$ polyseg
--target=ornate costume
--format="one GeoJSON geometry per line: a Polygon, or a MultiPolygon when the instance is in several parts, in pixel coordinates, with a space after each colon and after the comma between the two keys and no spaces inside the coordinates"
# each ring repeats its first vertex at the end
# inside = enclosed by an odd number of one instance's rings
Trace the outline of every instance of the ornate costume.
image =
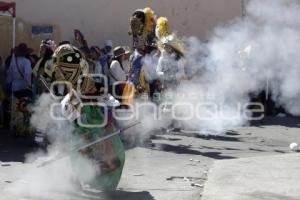
{"type": "Polygon", "coordinates": [[[158,41],[161,42],[161,55],[159,59],[158,64],[156,71],[158,76],[163,84],[165,88],[173,87],[177,85],[181,79],[183,79],[185,75],[184,68],[184,63],[183,59],[184,55],[184,45],[180,39],[174,34],[172,34],[165,37],[163,37],[158,41]]]}
{"type": "Polygon", "coordinates": [[[123,104],[128,104],[126,105],[132,104],[134,96],[149,96],[149,85],[146,80],[145,75],[143,68],[143,59],[146,54],[151,53],[150,49],[155,45],[155,33],[156,17],[153,10],[148,7],[136,10],[133,14],[130,20],[131,29],[131,33],[133,37],[133,46],[135,49],[131,56],[130,61],[131,65],[129,75],[129,82],[125,86],[123,94],[124,97],[123,104]]]}
{"type": "Polygon", "coordinates": [[[56,46],[55,42],[49,39],[45,40],[44,39],[41,43],[40,48],[41,57],[40,58],[34,67],[32,71],[33,75],[33,88],[34,96],[39,95],[43,93],[47,90],[43,84],[39,80],[39,78],[45,74],[45,68],[50,68],[48,67],[53,65],[53,63],[52,56],[56,47],[56,46]]]}
{"type": "Polygon", "coordinates": [[[130,20],[130,30],[129,34],[132,35],[133,39],[133,47],[138,48],[142,48],[147,45],[152,45],[154,42],[155,36],[154,27],[155,29],[156,18],[154,12],[151,8],[147,7],[143,9],[137,9],[133,14],[130,20]]]}
{"type": "MultiPolygon", "coordinates": [[[[113,107],[118,106],[119,102],[109,95],[103,95],[100,97],[89,99],[87,95],[93,95],[94,81],[89,75],[89,68],[84,55],[79,49],[71,45],[67,44],[57,48],[53,55],[53,65],[49,68],[45,70],[50,79],[54,81],[65,81],[69,83],[63,86],[58,85],[54,92],[60,96],[64,97],[62,101],[62,112],[66,119],[74,122],[75,128],[73,142],[75,146],[81,146],[92,142],[107,135],[116,130],[115,123],[111,113],[113,107]],[[97,106],[100,102],[105,108],[97,106]],[[104,124],[104,126],[99,125],[104,124]]],[[[72,166],[75,172],[82,173],[80,166],[78,166],[79,161],[82,156],[90,160],[96,167],[98,173],[94,179],[88,183],[90,186],[105,190],[114,190],[117,186],[121,177],[123,167],[125,159],[124,149],[119,135],[115,135],[97,144],[78,152],[73,152],[71,158],[72,166]]]]}
{"type": "Polygon", "coordinates": [[[156,36],[156,45],[160,51],[158,62],[156,68],[156,74],[158,78],[156,81],[155,89],[156,93],[154,96],[159,96],[159,98],[154,98],[156,103],[160,103],[163,101],[167,100],[161,96],[165,96],[163,90],[169,89],[176,89],[176,87],[179,83],[181,79],[185,77],[184,66],[185,65],[184,56],[185,48],[183,42],[177,37],[175,33],[171,33],[169,29],[169,23],[167,17],[158,17],[155,30],[156,36]]]}

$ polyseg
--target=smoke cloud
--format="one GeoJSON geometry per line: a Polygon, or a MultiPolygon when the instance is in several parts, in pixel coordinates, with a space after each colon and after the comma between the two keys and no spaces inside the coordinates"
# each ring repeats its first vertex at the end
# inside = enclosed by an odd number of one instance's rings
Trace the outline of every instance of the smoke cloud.
{"type": "MultiPolygon", "coordinates": [[[[300,3],[296,0],[250,0],[247,8],[247,14],[244,18],[240,17],[226,24],[216,28],[208,42],[203,42],[195,37],[189,37],[183,38],[186,44],[185,67],[189,80],[183,80],[173,94],[173,102],[176,106],[175,115],[186,119],[180,121],[181,128],[198,130],[202,133],[211,133],[215,134],[247,124],[246,107],[250,100],[250,94],[257,94],[263,90],[269,90],[274,101],[292,115],[300,115],[300,84],[298,84],[300,75],[300,54],[300,3]]],[[[52,191],[65,191],[72,192],[77,191],[77,187],[74,183],[74,174],[68,158],[42,169],[38,169],[35,164],[53,157],[59,153],[64,152],[72,146],[72,133],[74,129],[73,124],[65,120],[54,120],[50,114],[51,105],[57,102],[46,94],[41,96],[34,108],[34,113],[31,120],[32,125],[37,129],[46,131],[52,144],[48,149],[48,154],[41,152],[29,155],[27,161],[32,164],[24,172],[24,181],[13,184],[5,190],[22,197],[27,196],[44,196],[47,191],[50,195],[52,191]]],[[[155,120],[153,118],[155,109],[152,105],[139,110],[139,114],[135,113],[143,123],[140,128],[131,132],[137,132],[144,136],[152,130],[156,130],[161,126],[166,126],[172,122],[172,117],[166,113],[155,120]]],[[[148,58],[145,59],[147,80],[152,80],[157,78],[153,70],[157,64],[157,59],[148,58]]],[[[91,163],[83,159],[82,164],[85,174],[84,178],[90,179],[97,173],[91,163]]]]}
{"type": "MultiPolygon", "coordinates": [[[[255,96],[264,90],[271,94],[271,98],[276,102],[276,106],[281,106],[291,115],[300,115],[300,86],[298,82],[300,75],[300,55],[298,57],[300,37],[300,3],[296,0],[281,1],[277,0],[251,0],[247,6],[247,16],[239,17],[221,26],[216,27],[209,41],[204,43],[195,37],[185,37],[186,49],[185,61],[186,65],[186,71],[191,80],[183,81],[174,93],[175,99],[176,111],[179,116],[187,116],[188,120],[181,120],[183,128],[199,130],[201,132],[218,133],[247,124],[251,116],[248,109],[250,100],[250,95],[255,96]],[[192,110],[189,105],[193,106],[192,110]]],[[[149,70],[149,57],[145,60],[147,72],[149,70]]],[[[152,65],[157,64],[152,61],[152,65]]]]}
{"type": "Polygon", "coordinates": [[[46,151],[42,151],[42,150],[26,155],[26,160],[20,178],[5,188],[7,195],[11,195],[16,198],[36,198],[43,199],[47,196],[47,199],[63,199],[67,197],[74,196],[74,198],[80,194],[78,189],[81,187],[83,182],[87,182],[93,179],[99,171],[95,164],[91,161],[83,157],[78,157],[76,160],[76,169],[72,164],[69,156],[72,156],[69,151],[74,145],[74,139],[72,133],[74,130],[74,124],[64,119],[60,110],[59,101],[52,98],[50,94],[42,94],[33,107],[33,114],[31,118],[31,125],[36,129],[46,133],[50,143],[46,151]],[[41,164],[54,159],[65,153],[65,157],[43,167],[39,167],[41,164]]]}

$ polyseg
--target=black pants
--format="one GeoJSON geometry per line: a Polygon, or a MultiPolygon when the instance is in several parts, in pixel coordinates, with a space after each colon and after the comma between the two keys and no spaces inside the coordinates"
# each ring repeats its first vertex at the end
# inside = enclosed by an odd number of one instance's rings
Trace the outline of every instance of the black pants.
{"type": "Polygon", "coordinates": [[[15,91],[13,92],[14,96],[19,99],[22,98],[26,97],[31,98],[32,96],[32,91],[29,89],[23,89],[25,90],[21,90],[15,91]]]}
{"type": "Polygon", "coordinates": [[[4,128],[9,128],[10,126],[10,103],[6,98],[3,102],[2,106],[3,106],[4,117],[3,122],[4,128]]]}
{"type": "Polygon", "coordinates": [[[123,84],[119,84],[115,86],[114,96],[118,101],[122,102],[123,99],[122,98],[125,85],[123,84]]]}

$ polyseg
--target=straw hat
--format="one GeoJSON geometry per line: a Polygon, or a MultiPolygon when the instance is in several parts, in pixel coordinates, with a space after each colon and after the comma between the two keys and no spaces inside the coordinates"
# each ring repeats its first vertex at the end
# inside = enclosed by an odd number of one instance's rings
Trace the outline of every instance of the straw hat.
{"type": "Polygon", "coordinates": [[[116,57],[116,58],[123,55],[128,54],[130,53],[130,49],[129,49],[125,47],[119,46],[115,48],[114,49],[114,57],[116,57]]]}
{"type": "Polygon", "coordinates": [[[183,55],[184,55],[185,51],[184,45],[182,41],[174,34],[171,34],[166,37],[162,38],[161,41],[163,45],[167,45],[171,47],[178,52],[183,55]]]}
{"type": "Polygon", "coordinates": [[[34,49],[28,48],[27,44],[23,43],[20,43],[16,48],[15,46],[14,53],[18,56],[25,56],[30,54],[34,51],[32,50],[34,49]]]}

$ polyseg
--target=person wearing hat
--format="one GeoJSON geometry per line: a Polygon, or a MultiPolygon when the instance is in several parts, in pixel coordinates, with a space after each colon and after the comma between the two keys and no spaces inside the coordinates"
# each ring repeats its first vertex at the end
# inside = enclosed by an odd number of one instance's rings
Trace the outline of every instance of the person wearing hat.
{"type": "Polygon", "coordinates": [[[102,53],[101,54],[100,61],[102,66],[106,65],[110,62],[113,57],[113,44],[112,40],[107,40],[104,42],[104,46],[101,50],[102,53]]]}
{"type": "Polygon", "coordinates": [[[33,83],[33,87],[35,88],[34,92],[38,95],[43,94],[41,93],[45,92],[45,88],[43,84],[39,81],[40,76],[44,76],[45,70],[45,69],[48,66],[52,65],[52,56],[56,47],[56,45],[54,41],[50,39],[45,39],[47,40],[42,40],[40,47],[40,57],[33,69],[32,72],[34,76],[33,83]]]}
{"type": "Polygon", "coordinates": [[[103,78],[102,78],[98,76],[104,75],[103,72],[103,68],[100,62],[101,50],[98,46],[92,46],[90,49],[90,55],[89,62],[90,68],[89,72],[90,74],[94,74],[98,77],[94,77],[95,82],[95,86],[97,90],[97,93],[101,93],[101,89],[103,89],[104,85],[104,83],[103,78]]]}
{"type": "Polygon", "coordinates": [[[11,120],[11,127],[13,127],[15,131],[15,136],[24,135],[30,130],[29,121],[30,116],[29,115],[29,111],[27,110],[27,106],[31,101],[32,94],[31,85],[31,79],[32,69],[30,60],[26,57],[31,54],[33,50],[27,47],[26,43],[20,43],[14,50],[13,54],[11,58],[11,63],[10,63],[5,82],[6,87],[11,91],[16,99],[16,101],[12,101],[11,120]]]}
{"type": "Polygon", "coordinates": [[[106,40],[104,44],[104,49],[106,53],[106,54],[112,56],[113,55],[113,51],[112,47],[113,49],[113,44],[112,40],[106,40]]]}
{"type": "MultiPolygon", "coordinates": [[[[176,89],[182,79],[183,80],[185,77],[184,64],[184,46],[181,40],[179,40],[175,34],[172,34],[162,38],[160,42],[162,42],[161,53],[156,70],[159,79],[161,84],[161,90],[162,94],[161,97],[160,102],[168,102],[161,108],[164,110],[168,110],[172,108],[173,97],[176,93],[176,89]]],[[[167,126],[167,130],[175,130],[179,131],[181,128],[181,122],[175,119],[172,119],[171,123],[167,126]]]]}
{"type": "Polygon", "coordinates": [[[114,97],[118,99],[122,99],[121,98],[123,91],[124,84],[118,84],[117,82],[121,81],[125,82],[127,80],[129,67],[128,65],[129,61],[128,62],[129,58],[130,50],[126,51],[124,47],[119,46],[114,49],[114,57],[110,65],[109,70],[109,75],[111,92],[112,92],[114,97]]]}
{"type": "MultiPolygon", "coordinates": [[[[113,57],[113,44],[112,40],[107,40],[104,42],[104,46],[101,50],[101,55],[99,59],[101,66],[102,66],[103,74],[109,77],[109,67],[113,57]]],[[[110,80],[107,81],[110,82],[110,80]]]]}
{"type": "Polygon", "coordinates": [[[184,69],[184,60],[183,62],[184,54],[184,47],[182,42],[173,34],[171,34],[161,40],[162,44],[161,55],[159,59],[158,64],[156,69],[157,75],[162,83],[164,88],[173,88],[177,86],[180,80],[184,78],[185,74],[184,69]]]}
{"type": "Polygon", "coordinates": [[[31,77],[32,71],[31,64],[30,60],[25,57],[34,51],[33,50],[27,47],[28,46],[24,43],[20,43],[14,50],[14,54],[16,55],[13,55],[11,61],[7,74],[6,85],[10,86],[14,94],[17,98],[26,97],[30,97],[32,92],[28,89],[31,88],[31,77]]]}
{"type": "Polygon", "coordinates": [[[90,51],[90,55],[92,59],[100,61],[99,60],[99,59],[101,55],[101,49],[97,46],[91,46],[90,51]]]}
{"type": "Polygon", "coordinates": [[[47,39],[41,41],[40,50],[40,56],[39,60],[35,66],[34,65],[33,72],[34,76],[37,77],[44,74],[44,68],[47,61],[51,60],[53,54],[56,47],[55,43],[53,40],[47,39]]]}
{"type": "Polygon", "coordinates": [[[97,46],[92,46],[90,49],[90,58],[93,63],[93,66],[90,72],[91,73],[98,74],[102,74],[102,67],[100,63],[101,49],[97,46]]]}

